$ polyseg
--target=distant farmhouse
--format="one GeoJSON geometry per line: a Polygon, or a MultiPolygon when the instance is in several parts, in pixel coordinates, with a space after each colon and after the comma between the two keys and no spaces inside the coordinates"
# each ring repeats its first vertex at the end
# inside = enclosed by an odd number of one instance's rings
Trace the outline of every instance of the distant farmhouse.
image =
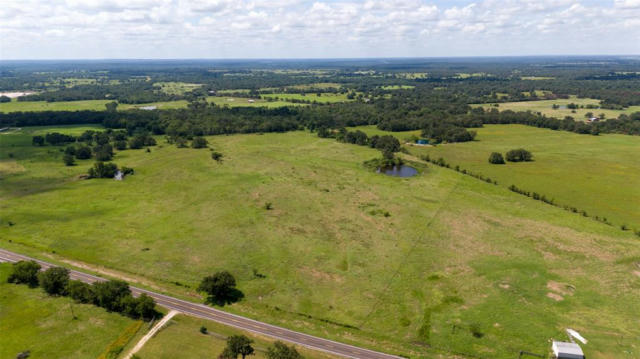
{"type": "Polygon", "coordinates": [[[597,117],[592,117],[588,119],[588,122],[592,123],[595,122],[599,122],[601,119],[597,117]]]}

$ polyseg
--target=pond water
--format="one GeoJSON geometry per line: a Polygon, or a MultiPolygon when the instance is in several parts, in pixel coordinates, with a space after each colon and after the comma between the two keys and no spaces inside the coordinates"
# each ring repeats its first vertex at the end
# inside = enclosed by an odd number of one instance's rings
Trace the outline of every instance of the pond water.
{"type": "Polygon", "coordinates": [[[416,168],[404,165],[399,166],[387,167],[379,168],[376,173],[383,173],[390,176],[399,177],[410,177],[414,176],[419,173],[416,168]]]}

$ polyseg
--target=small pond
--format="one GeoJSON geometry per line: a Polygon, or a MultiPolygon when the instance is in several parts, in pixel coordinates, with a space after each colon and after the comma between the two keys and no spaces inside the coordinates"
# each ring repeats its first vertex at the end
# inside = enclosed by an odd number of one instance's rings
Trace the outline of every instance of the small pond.
{"type": "Polygon", "coordinates": [[[416,168],[404,165],[399,166],[387,167],[379,168],[376,173],[383,173],[390,176],[399,177],[410,177],[414,176],[419,173],[416,168]]]}

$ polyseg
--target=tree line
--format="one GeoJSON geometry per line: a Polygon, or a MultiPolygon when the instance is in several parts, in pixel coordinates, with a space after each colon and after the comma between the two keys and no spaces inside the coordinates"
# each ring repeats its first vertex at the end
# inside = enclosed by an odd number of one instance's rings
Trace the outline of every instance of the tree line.
{"type": "Polygon", "coordinates": [[[38,263],[34,261],[20,261],[13,264],[12,271],[7,279],[8,283],[25,284],[33,288],[39,286],[48,294],[54,296],[68,296],[78,303],[92,304],[104,308],[108,311],[117,312],[133,318],[148,320],[162,315],[155,308],[155,300],[143,293],[137,297],[132,296],[130,288],[126,282],[119,280],[99,281],[92,284],[70,279],[68,269],[61,267],[51,267],[43,271],[38,263]]]}

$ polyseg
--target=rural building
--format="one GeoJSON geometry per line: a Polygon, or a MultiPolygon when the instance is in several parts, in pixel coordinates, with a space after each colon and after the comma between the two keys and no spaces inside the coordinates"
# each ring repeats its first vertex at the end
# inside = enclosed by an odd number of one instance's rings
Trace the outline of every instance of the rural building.
{"type": "Polygon", "coordinates": [[[248,103],[253,103],[256,101],[252,99],[250,99],[249,98],[248,103]]]}
{"type": "Polygon", "coordinates": [[[560,359],[586,359],[581,348],[578,344],[565,342],[553,341],[552,346],[552,350],[555,358],[560,359]]]}
{"type": "Polygon", "coordinates": [[[416,144],[422,145],[426,145],[429,144],[429,141],[425,139],[418,139],[420,140],[416,140],[416,144]]]}
{"type": "Polygon", "coordinates": [[[587,120],[590,122],[598,122],[601,120],[597,117],[592,117],[587,120]]]}
{"type": "Polygon", "coordinates": [[[157,108],[157,106],[142,106],[140,107],[139,108],[139,109],[144,110],[150,111],[151,110],[156,110],[157,108]]]}

